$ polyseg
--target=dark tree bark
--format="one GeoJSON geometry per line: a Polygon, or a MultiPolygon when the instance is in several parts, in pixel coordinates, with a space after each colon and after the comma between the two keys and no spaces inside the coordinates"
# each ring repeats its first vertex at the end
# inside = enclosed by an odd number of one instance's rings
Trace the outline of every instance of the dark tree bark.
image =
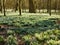
{"type": "Polygon", "coordinates": [[[49,6],[50,4],[49,11],[50,17],[51,15],[51,0],[49,0],[49,6]]]}
{"type": "Polygon", "coordinates": [[[47,11],[51,17],[51,0],[47,0],[47,11]]]}
{"type": "Polygon", "coordinates": [[[58,13],[56,14],[60,14],[60,0],[57,0],[57,7],[58,13]]]}
{"type": "Polygon", "coordinates": [[[15,13],[18,9],[18,0],[15,0],[15,13]]]}
{"type": "Polygon", "coordinates": [[[43,12],[44,14],[45,5],[44,0],[43,1],[43,12]]]}
{"type": "Polygon", "coordinates": [[[56,14],[57,6],[57,0],[55,0],[55,12],[56,14]]]}
{"type": "Polygon", "coordinates": [[[19,0],[19,15],[21,15],[21,0],[19,0]]]}
{"type": "Polygon", "coordinates": [[[2,13],[2,9],[1,0],[0,1],[0,10],[2,13]]]}
{"type": "Polygon", "coordinates": [[[3,0],[3,6],[4,12],[4,16],[6,16],[5,7],[5,0],[3,0]]]}
{"type": "Polygon", "coordinates": [[[38,5],[39,12],[40,14],[41,6],[41,0],[39,0],[38,5]]]}
{"type": "Polygon", "coordinates": [[[33,1],[35,0],[29,0],[29,12],[32,13],[36,13],[36,11],[33,1]]]}
{"type": "Polygon", "coordinates": [[[49,0],[47,0],[47,14],[49,11],[49,0]]]}

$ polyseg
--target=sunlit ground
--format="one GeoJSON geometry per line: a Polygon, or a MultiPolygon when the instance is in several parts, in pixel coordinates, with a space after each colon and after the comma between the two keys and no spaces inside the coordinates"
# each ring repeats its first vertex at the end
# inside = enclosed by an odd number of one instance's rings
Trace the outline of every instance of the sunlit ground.
{"type": "MultiPolygon", "coordinates": [[[[36,13],[29,13],[29,12],[28,8],[27,10],[22,10],[22,16],[25,15],[49,15],[49,12],[48,14],[46,9],[42,10],[42,8],[39,13],[39,10],[36,10],[36,13]]],[[[12,9],[6,9],[6,14],[7,16],[12,15],[19,15],[19,11],[16,11],[16,12],[12,9]]],[[[59,13],[57,9],[55,13],[55,10],[51,10],[51,15],[60,15],[60,11],[59,13]]],[[[0,11],[0,15],[3,15],[3,11],[2,14],[0,11]]]]}

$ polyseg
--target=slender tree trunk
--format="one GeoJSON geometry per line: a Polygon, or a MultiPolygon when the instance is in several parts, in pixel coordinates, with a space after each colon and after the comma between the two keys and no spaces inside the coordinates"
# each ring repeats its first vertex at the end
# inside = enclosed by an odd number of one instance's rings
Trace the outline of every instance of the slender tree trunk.
{"type": "Polygon", "coordinates": [[[3,0],[3,6],[4,12],[4,16],[6,16],[5,9],[5,0],[3,0]]]}
{"type": "Polygon", "coordinates": [[[0,10],[2,13],[2,9],[1,0],[0,1],[0,10]]]}
{"type": "Polygon", "coordinates": [[[55,12],[56,14],[57,6],[57,0],[55,0],[55,12]]]}
{"type": "Polygon", "coordinates": [[[50,17],[51,15],[51,0],[48,2],[50,2],[50,6],[49,11],[50,17]]]}
{"type": "Polygon", "coordinates": [[[29,12],[32,13],[36,13],[36,11],[33,1],[35,0],[29,0],[29,12]]]}
{"type": "Polygon", "coordinates": [[[41,9],[39,6],[39,12],[40,14],[40,9],[41,9]]]}
{"type": "Polygon", "coordinates": [[[58,6],[59,4],[59,8],[58,13],[60,13],[60,0],[56,0],[58,1],[57,2],[59,1],[58,6]]]}
{"type": "Polygon", "coordinates": [[[51,0],[47,0],[47,11],[51,17],[51,0]]]}
{"type": "Polygon", "coordinates": [[[17,8],[18,6],[18,0],[15,0],[15,12],[19,9],[17,8]]]}
{"type": "Polygon", "coordinates": [[[38,9],[40,14],[41,6],[41,0],[39,0],[38,5],[38,9]]]}
{"type": "Polygon", "coordinates": [[[49,11],[49,0],[47,0],[47,14],[49,11]]]}
{"type": "Polygon", "coordinates": [[[45,7],[44,0],[43,1],[43,14],[44,12],[45,7]]]}
{"type": "Polygon", "coordinates": [[[21,0],[19,0],[19,15],[21,15],[21,0]]]}

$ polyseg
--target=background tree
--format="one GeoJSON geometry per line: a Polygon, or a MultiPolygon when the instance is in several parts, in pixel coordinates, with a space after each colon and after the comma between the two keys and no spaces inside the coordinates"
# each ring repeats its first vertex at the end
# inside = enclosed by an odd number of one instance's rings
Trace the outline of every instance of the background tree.
{"type": "Polygon", "coordinates": [[[45,4],[45,2],[44,4],[45,0],[43,0],[43,12],[44,14],[45,4]]]}
{"type": "Polygon", "coordinates": [[[23,2],[22,0],[22,6],[23,12],[26,12],[26,8],[27,10],[25,3],[26,5],[26,1],[28,0],[24,0],[23,2]]]}
{"type": "Polygon", "coordinates": [[[18,0],[19,4],[19,15],[21,15],[21,1],[23,0],[18,0]]]}
{"type": "Polygon", "coordinates": [[[47,11],[49,14],[50,16],[51,14],[51,0],[47,0],[47,11]]]}
{"type": "Polygon", "coordinates": [[[18,0],[15,0],[15,13],[18,9],[18,0]]]}
{"type": "Polygon", "coordinates": [[[39,0],[38,5],[38,9],[40,14],[41,4],[41,0],[39,0]]]}
{"type": "Polygon", "coordinates": [[[49,0],[47,0],[47,14],[49,11],[49,0]]]}
{"type": "Polygon", "coordinates": [[[34,4],[34,0],[29,0],[29,12],[32,13],[36,13],[36,10],[34,4]]]}
{"type": "Polygon", "coordinates": [[[0,1],[0,10],[2,13],[2,7],[1,0],[0,1]]]}
{"type": "Polygon", "coordinates": [[[57,0],[55,0],[55,8],[54,6],[55,10],[55,14],[56,13],[57,7],[57,0]]]}
{"type": "Polygon", "coordinates": [[[57,0],[57,8],[59,14],[60,12],[60,0],[57,0]]]}
{"type": "Polygon", "coordinates": [[[6,16],[5,9],[5,0],[3,0],[3,4],[4,16],[6,16]]]}
{"type": "Polygon", "coordinates": [[[51,0],[49,0],[49,13],[51,17],[51,0]]]}

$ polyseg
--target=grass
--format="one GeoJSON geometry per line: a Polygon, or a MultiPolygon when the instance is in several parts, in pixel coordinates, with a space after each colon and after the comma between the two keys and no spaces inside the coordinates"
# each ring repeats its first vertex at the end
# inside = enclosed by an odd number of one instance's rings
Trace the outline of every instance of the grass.
{"type": "Polygon", "coordinates": [[[51,15],[53,16],[45,15],[31,15],[27,16],[24,15],[20,16],[11,16],[13,17],[9,16],[3,17],[4,16],[0,17],[0,25],[7,25],[16,27],[20,28],[18,29],[17,28],[13,30],[22,30],[24,30],[22,31],[27,30],[27,32],[30,32],[31,30],[32,34],[35,30],[35,33],[37,29],[39,31],[43,30],[41,31],[51,29],[56,29],[56,25],[57,27],[55,20],[57,20],[57,18],[60,18],[59,15],[51,15]]]}
{"type": "MultiPolygon", "coordinates": [[[[10,45],[12,45],[13,44],[14,45],[15,43],[18,43],[19,40],[21,40],[21,42],[20,43],[22,43],[23,40],[23,44],[25,44],[25,45],[57,45],[57,44],[60,45],[60,43],[58,43],[60,41],[60,30],[59,29],[60,29],[60,24],[56,23],[57,20],[60,20],[60,15],[52,15],[52,16],[49,16],[49,15],[32,15],[30,14],[30,15],[29,14],[26,14],[21,16],[16,16],[15,14],[14,16],[6,16],[4,17],[4,16],[2,16],[0,17],[0,25],[2,25],[3,26],[3,28],[5,28],[4,25],[7,25],[7,38],[6,41],[9,41],[9,42],[7,42],[9,44],[10,43],[10,45]],[[10,37],[11,39],[9,39],[10,37]],[[9,40],[7,40],[8,38],[9,40]],[[54,42],[54,43],[51,43],[54,42]],[[15,38],[17,38],[15,39],[15,38]],[[16,40],[16,39],[18,39],[16,40]],[[57,42],[55,43],[55,42],[57,42]],[[13,38],[14,38],[14,39],[13,38]],[[10,40],[11,40],[11,41],[10,40]],[[17,40],[18,40],[18,41],[17,40]],[[17,42],[16,42],[17,41],[17,42]]],[[[20,44],[21,45],[21,44],[20,44]]]]}

